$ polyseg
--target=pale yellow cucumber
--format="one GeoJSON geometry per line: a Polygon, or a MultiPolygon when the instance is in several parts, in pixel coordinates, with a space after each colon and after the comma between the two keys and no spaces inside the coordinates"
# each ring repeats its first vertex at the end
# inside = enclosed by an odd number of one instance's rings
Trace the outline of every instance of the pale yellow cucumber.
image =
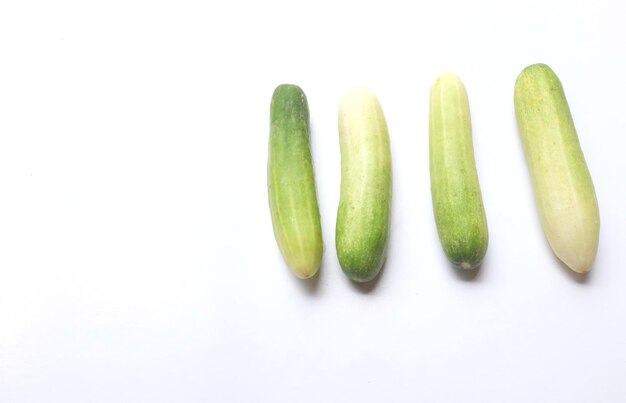
{"type": "Polygon", "coordinates": [[[445,254],[452,263],[462,269],[474,269],[483,261],[488,245],[488,227],[474,157],[469,102],[465,87],[459,77],[451,73],[444,73],[437,78],[431,87],[430,102],[430,119],[429,132],[431,194],[434,214],[440,240],[445,254]]]}
{"type": "Polygon", "coordinates": [[[360,282],[370,281],[378,274],[385,260],[389,235],[392,191],[392,168],[389,135],[385,118],[378,99],[369,89],[358,88],[348,92],[340,102],[339,115],[339,132],[341,155],[341,188],[336,227],[336,246],[338,258],[343,271],[350,279],[360,282]]]}
{"type": "Polygon", "coordinates": [[[268,167],[268,194],[274,234],[285,261],[295,275],[303,279],[313,277],[320,267],[323,250],[322,234],[310,146],[309,112],[307,100],[303,91],[297,85],[283,84],[276,88],[272,98],[270,112],[270,129],[268,167]]]}
{"type": "Polygon", "coordinates": [[[599,210],[593,183],[582,150],[561,82],[551,68],[544,64],[536,64],[527,67],[520,73],[515,84],[514,102],[517,120],[527,161],[531,175],[537,207],[539,211],[544,232],[554,253],[572,270],[579,273],[585,273],[590,270],[597,254],[600,223],[599,210]]]}

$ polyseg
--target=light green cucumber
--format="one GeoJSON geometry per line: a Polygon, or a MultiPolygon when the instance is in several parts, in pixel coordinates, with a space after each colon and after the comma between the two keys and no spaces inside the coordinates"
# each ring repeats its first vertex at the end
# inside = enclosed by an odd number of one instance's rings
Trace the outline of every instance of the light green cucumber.
{"type": "Polygon", "coordinates": [[[341,188],[336,227],[336,248],[339,261],[343,271],[351,279],[358,282],[370,281],[378,274],[385,260],[390,229],[390,222],[392,187],[392,165],[388,129],[382,109],[376,97],[370,90],[359,88],[348,92],[340,102],[339,113],[339,132],[341,155],[341,188]]]}
{"type": "Polygon", "coordinates": [[[468,98],[465,87],[459,77],[451,73],[444,73],[437,78],[431,88],[430,99],[430,116],[429,139],[431,194],[434,214],[439,236],[445,255],[453,264],[462,269],[473,269],[480,265],[486,253],[488,245],[488,227],[475,163],[472,139],[472,131],[468,98]]]}
{"type": "Polygon", "coordinates": [[[544,64],[537,64],[526,67],[520,74],[515,84],[514,101],[516,116],[526,158],[530,170],[536,203],[539,212],[543,229],[550,245],[557,257],[575,272],[586,274],[591,268],[598,250],[600,221],[598,205],[593,183],[587,166],[561,82],[551,68],[544,64]]]}
{"type": "Polygon", "coordinates": [[[273,225],[274,235],[286,263],[297,277],[304,279],[314,276],[320,267],[323,251],[322,234],[310,146],[309,112],[306,96],[298,86],[284,83],[276,88],[272,97],[270,112],[270,129],[268,167],[268,187],[269,203],[273,225]]]}

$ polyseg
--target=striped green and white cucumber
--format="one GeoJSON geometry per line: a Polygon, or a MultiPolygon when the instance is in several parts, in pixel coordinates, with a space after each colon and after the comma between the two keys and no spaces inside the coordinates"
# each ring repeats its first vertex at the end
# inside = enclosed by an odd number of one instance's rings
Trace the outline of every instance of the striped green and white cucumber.
{"type": "Polygon", "coordinates": [[[530,170],[536,203],[540,216],[543,229],[550,245],[557,257],[575,272],[586,274],[591,268],[598,250],[600,221],[599,210],[594,187],[582,150],[561,82],[551,68],[544,64],[536,64],[527,67],[521,72],[515,83],[514,102],[516,116],[526,158],[530,170]]]}
{"type": "Polygon", "coordinates": [[[336,227],[336,248],[339,261],[343,271],[351,279],[358,282],[368,282],[377,276],[385,260],[389,236],[392,190],[392,166],[389,135],[385,118],[378,99],[369,89],[357,88],[348,92],[340,102],[339,113],[339,132],[341,155],[341,188],[336,227]]]}
{"type": "Polygon", "coordinates": [[[486,254],[488,243],[488,227],[475,163],[472,139],[472,131],[468,98],[465,87],[459,77],[451,73],[444,73],[437,78],[431,87],[430,100],[429,139],[431,192],[434,214],[439,236],[445,255],[456,266],[462,269],[472,269],[478,267],[486,254]]]}
{"type": "Polygon", "coordinates": [[[298,85],[284,84],[277,87],[272,96],[270,112],[270,127],[268,169],[268,187],[269,203],[275,237],[285,261],[295,275],[300,278],[305,279],[314,276],[320,267],[323,251],[323,242],[310,145],[309,112],[306,96],[298,85]]]}

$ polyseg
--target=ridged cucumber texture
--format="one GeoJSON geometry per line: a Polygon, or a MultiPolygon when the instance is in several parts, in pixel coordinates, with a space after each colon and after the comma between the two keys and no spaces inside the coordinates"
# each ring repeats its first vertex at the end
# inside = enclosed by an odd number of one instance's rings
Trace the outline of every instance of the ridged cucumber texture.
{"type": "Polygon", "coordinates": [[[488,227],[474,157],[470,112],[467,92],[459,77],[451,73],[444,73],[437,78],[431,88],[430,103],[430,137],[429,141],[431,192],[434,215],[440,240],[445,254],[452,263],[462,269],[473,269],[480,265],[486,253],[488,242],[488,227]]]}
{"type": "Polygon", "coordinates": [[[340,102],[339,115],[339,132],[341,155],[341,187],[336,226],[336,249],[341,268],[350,279],[359,282],[366,282],[376,278],[385,260],[390,230],[390,223],[392,188],[392,165],[388,130],[384,114],[377,98],[369,89],[357,88],[348,92],[340,102]]]}
{"type": "Polygon", "coordinates": [[[284,84],[277,87],[273,93],[270,110],[270,130],[268,160],[268,189],[269,203],[275,238],[286,263],[297,277],[304,279],[314,276],[320,267],[323,251],[323,244],[319,209],[318,205],[310,144],[309,111],[306,96],[300,87],[290,84],[284,84]]]}

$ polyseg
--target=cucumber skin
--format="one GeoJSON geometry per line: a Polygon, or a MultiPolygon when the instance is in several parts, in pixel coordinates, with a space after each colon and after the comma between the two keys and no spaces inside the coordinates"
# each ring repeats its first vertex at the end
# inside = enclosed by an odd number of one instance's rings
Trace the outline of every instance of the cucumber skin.
{"type": "Polygon", "coordinates": [[[600,223],[599,210],[593,182],[587,166],[561,82],[552,69],[544,64],[535,64],[524,69],[516,80],[514,98],[516,116],[526,158],[530,170],[536,202],[544,232],[553,251],[560,259],[575,272],[586,273],[591,269],[598,249],[600,223]]]}
{"type": "Polygon", "coordinates": [[[372,92],[362,87],[348,92],[341,101],[339,111],[339,131],[341,154],[341,188],[336,227],[336,246],[337,254],[342,270],[352,281],[365,282],[372,280],[377,276],[385,260],[390,229],[392,186],[392,165],[389,136],[386,121],[380,103],[372,92]]]}
{"type": "Polygon", "coordinates": [[[488,227],[474,157],[471,122],[468,97],[462,81],[453,73],[444,73],[436,79],[431,89],[430,103],[429,138],[431,193],[434,214],[439,236],[444,252],[449,260],[456,266],[463,269],[472,269],[480,265],[486,253],[488,245],[488,227]]]}
{"type": "Polygon", "coordinates": [[[268,189],[269,203],[275,238],[286,263],[297,277],[304,279],[314,276],[320,267],[323,251],[323,241],[310,146],[309,115],[308,103],[305,94],[297,85],[283,84],[277,87],[273,93],[270,110],[270,132],[268,158],[268,189]]]}

